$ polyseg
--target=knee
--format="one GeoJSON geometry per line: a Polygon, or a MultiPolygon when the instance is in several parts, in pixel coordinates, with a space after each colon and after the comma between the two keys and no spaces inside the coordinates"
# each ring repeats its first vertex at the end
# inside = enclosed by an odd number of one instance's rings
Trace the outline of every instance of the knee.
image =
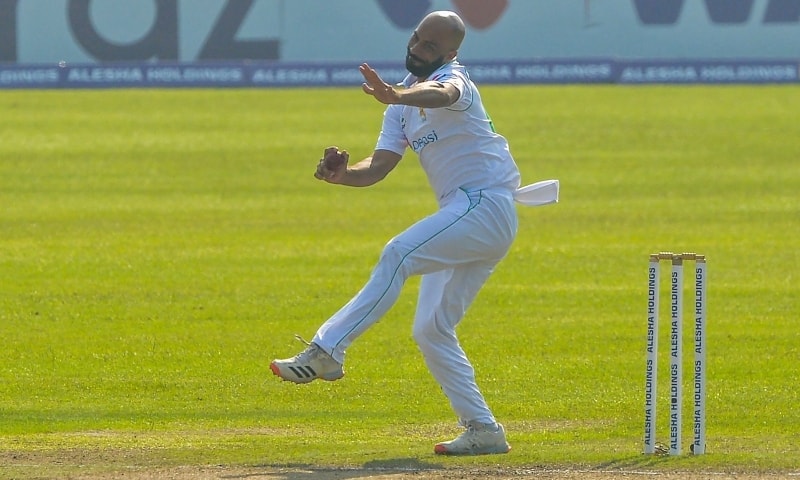
{"type": "Polygon", "coordinates": [[[392,275],[399,274],[404,277],[408,277],[411,273],[409,263],[410,265],[409,253],[408,249],[404,248],[400,243],[395,240],[392,240],[385,245],[380,257],[379,263],[384,269],[391,270],[392,275]]]}
{"type": "Polygon", "coordinates": [[[445,343],[456,338],[453,331],[448,330],[442,323],[437,321],[437,317],[434,313],[430,313],[430,317],[422,319],[418,318],[414,323],[412,334],[414,340],[420,349],[424,352],[430,349],[431,346],[445,343]]]}
{"type": "Polygon", "coordinates": [[[390,260],[394,263],[400,263],[408,253],[396,239],[392,239],[385,245],[381,254],[381,259],[390,260]]]}
{"type": "Polygon", "coordinates": [[[418,346],[424,350],[424,346],[429,342],[431,337],[430,334],[431,326],[433,322],[429,321],[421,321],[418,318],[413,325],[412,333],[412,337],[418,346]]]}

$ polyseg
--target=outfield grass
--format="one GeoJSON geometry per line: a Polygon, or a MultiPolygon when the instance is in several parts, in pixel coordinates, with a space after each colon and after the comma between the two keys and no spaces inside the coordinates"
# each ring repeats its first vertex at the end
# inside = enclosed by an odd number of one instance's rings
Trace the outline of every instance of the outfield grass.
{"type": "MultiPolygon", "coordinates": [[[[323,148],[334,143],[360,157],[370,153],[380,127],[382,107],[355,89],[170,91],[0,91],[0,477],[61,475],[135,465],[165,466],[190,464],[447,467],[477,465],[784,472],[800,470],[800,344],[798,288],[800,221],[800,90],[796,87],[486,87],[483,98],[499,131],[508,138],[526,182],[559,177],[563,189],[559,206],[519,209],[521,234],[458,330],[486,397],[509,432],[511,455],[447,460],[432,455],[432,443],[459,433],[446,401],[426,370],[410,335],[417,280],[412,279],[392,312],[350,348],[343,381],[297,386],[279,382],[267,369],[271,358],[294,355],[302,346],[292,335],[312,336],[317,326],[361,287],[385,241],[436,206],[412,153],[384,183],[365,190],[325,185],[311,176],[323,148]],[[641,456],[642,441],[647,254],[665,250],[705,252],[709,271],[709,344],[708,455],[673,458],[641,456]]],[[[667,355],[661,356],[659,440],[667,442],[667,355]]],[[[688,377],[683,444],[690,444],[688,377]]]]}

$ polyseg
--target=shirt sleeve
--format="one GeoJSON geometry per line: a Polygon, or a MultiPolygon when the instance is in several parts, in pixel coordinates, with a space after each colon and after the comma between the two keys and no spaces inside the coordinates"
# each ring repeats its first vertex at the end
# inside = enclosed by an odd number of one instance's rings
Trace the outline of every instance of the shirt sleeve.
{"type": "Polygon", "coordinates": [[[446,84],[451,84],[455,86],[459,92],[459,96],[458,100],[447,108],[448,110],[463,111],[468,109],[473,102],[473,91],[471,82],[460,73],[453,71],[433,77],[431,80],[446,84]]]}
{"type": "Polygon", "coordinates": [[[398,154],[403,155],[408,145],[408,141],[402,129],[401,119],[403,107],[400,105],[390,105],[385,109],[382,127],[375,150],[387,150],[398,154]]]}

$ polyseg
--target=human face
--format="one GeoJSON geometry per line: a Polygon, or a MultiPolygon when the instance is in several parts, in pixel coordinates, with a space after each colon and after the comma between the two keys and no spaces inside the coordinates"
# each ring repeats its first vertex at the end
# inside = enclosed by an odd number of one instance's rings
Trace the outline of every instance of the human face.
{"type": "MultiPolygon", "coordinates": [[[[435,37],[430,36],[426,38],[421,37],[420,30],[415,30],[408,44],[405,62],[406,69],[413,75],[419,78],[426,78],[444,64],[446,56],[441,52],[442,48],[435,37]]],[[[451,57],[446,61],[450,61],[451,57]]]]}

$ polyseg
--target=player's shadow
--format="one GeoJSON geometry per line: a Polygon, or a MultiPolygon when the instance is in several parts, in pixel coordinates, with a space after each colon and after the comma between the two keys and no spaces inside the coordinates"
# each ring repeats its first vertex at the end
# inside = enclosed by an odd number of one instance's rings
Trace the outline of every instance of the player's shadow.
{"type": "Polygon", "coordinates": [[[422,461],[417,458],[400,458],[396,459],[375,460],[367,462],[360,468],[322,468],[311,465],[305,465],[297,464],[281,466],[271,466],[255,467],[248,473],[224,475],[219,478],[232,479],[241,479],[254,478],[274,480],[308,480],[312,479],[321,480],[332,479],[341,480],[354,479],[372,477],[379,475],[383,477],[399,476],[411,474],[420,474],[426,471],[433,471],[442,469],[442,465],[422,461]]]}
{"type": "Polygon", "coordinates": [[[659,453],[660,454],[650,455],[641,454],[637,456],[632,456],[606,462],[597,467],[599,470],[622,471],[634,469],[647,469],[659,466],[670,461],[674,458],[665,454],[659,453]]]}
{"type": "Polygon", "coordinates": [[[443,467],[439,464],[422,461],[418,458],[401,458],[399,459],[374,460],[366,463],[362,466],[366,470],[397,470],[411,472],[425,470],[437,470],[443,467]]]}

